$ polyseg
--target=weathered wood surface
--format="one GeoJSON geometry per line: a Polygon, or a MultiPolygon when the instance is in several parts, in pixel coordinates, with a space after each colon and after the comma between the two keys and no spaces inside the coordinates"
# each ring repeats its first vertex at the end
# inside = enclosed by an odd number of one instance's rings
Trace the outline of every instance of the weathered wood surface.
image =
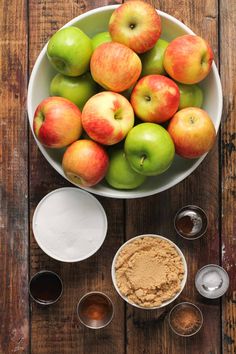
{"type": "Polygon", "coordinates": [[[236,30],[236,1],[220,1],[220,69],[224,100],[224,109],[222,119],[221,142],[221,179],[222,193],[221,198],[222,208],[221,233],[222,247],[222,265],[228,271],[230,278],[230,288],[223,300],[223,310],[222,314],[223,324],[223,347],[224,353],[231,354],[236,353],[236,215],[236,126],[235,113],[236,91],[236,63],[235,50],[232,45],[234,34],[236,30]]]}
{"type": "Polygon", "coordinates": [[[0,121],[0,322],[0,353],[27,353],[29,348],[29,317],[27,284],[28,278],[28,136],[26,106],[28,49],[27,42],[27,9],[26,2],[22,0],[16,1],[0,1],[0,121]]]}
{"type": "Polygon", "coordinates": [[[0,128],[0,162],[1,200],[0,223],[0,289],[3,295],[0,299],[0,353],[65,354],[200,354],[232,354],[236,352],[236,320],[235,233],[236,229],[235,212],[235,124],[234,120],[235,90],[235,56],[233,48],[236,16],[235,2],[231,0],[222,1],[210,0],[202,1],[179,0],[174,2],[170,0],[151,1],[156,7],[176,17],[210,42],[214,50],[216,62],[220,70],[224,94],[223,122],[219,142],[196,171],[182,183],[168,191],[148,198],[127,201],[99,198],[107,213],[109,226],[106,241],[98,253],[89,259],[78,264],[64,264],[52,260],[39,249],[34,239],[31,229],[32,214],[39,200],[51,190],[70,185],[53,170],[40,153],[30,132],[28,138],[26,113],[27,73],[27,61],[30,73],[40,50],[54,32],[72,18],[93,8],[122,1],[96,0],[89,1],[83,0],[45,0],[11,1],[2,0],[0,16],[1,48],[0,56],[1,78],[0,93],[2,98],[0,128]],[[143,233],[156,233],[169,237],[179,245],[187,258],[189,275],[186,288],[179,299],[195,302],[202,309],[205,321],[203,328],[197,336],[187,339],[176,338],[169,330],[166,319],[166,311],[140,311],[124,304],[115,292],[111,284],[110,265],[117,248],[128,238],[143,233]],[[115,305],[115,316],[111,325],[104,330],[92,331],[81,326],[76,316],[76,305],[80,297],[89,290],[101,290],[110,295],[115,305]],[[27,287],[28,277],[45,268],[58,272],[63,278],[65,291],[59,303],[46,309],[28,301],[27,287]],[[197,294],[194,285],[194,277],[197,269],[208,263],[221,263],[230,273],[231,286],[223,300],[207,301],[197,294]],[[205,237],[198,241],[190,242],[180,239],[174,232],[172,219],[179,207],[191,203],[199,205],[207,211],[210,226],[205,237]],[[30,233],[30,245],[28,245],[28,233],[30,233]],[[28,269],[28,256],[31,265],[28,269]]]}

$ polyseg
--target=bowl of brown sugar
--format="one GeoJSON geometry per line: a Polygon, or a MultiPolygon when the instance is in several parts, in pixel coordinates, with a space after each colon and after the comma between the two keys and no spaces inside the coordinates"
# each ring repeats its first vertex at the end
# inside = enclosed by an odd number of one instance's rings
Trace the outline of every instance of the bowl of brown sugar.
{"type": "Polygon", "coordinates": [[[128,303],[136,307],[144,309],[157,309],[168,305],[178,297],[184,288],[187,278],[187,266],[185,258],[183,254],[176,244],[162,236],[151,234],[137,236],[129,240],[119,248],[113,260],[112,267],[112,280],[115,288],[119,295],[128,303]]]}

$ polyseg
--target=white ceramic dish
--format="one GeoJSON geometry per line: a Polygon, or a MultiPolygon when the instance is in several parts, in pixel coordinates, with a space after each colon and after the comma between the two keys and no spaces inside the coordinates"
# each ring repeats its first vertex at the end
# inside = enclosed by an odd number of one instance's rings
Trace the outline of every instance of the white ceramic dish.
{"type": "Polygon", "coordinates": [[[135,307],[147,310],[153,310],[161,308],[166,306],[173,302],[176,298],[177,299],[183,290],[185,286],[187,279],[187,272],[188,274],[186,260],[182,252],[176,244],[167,238],[164,237],[159,235],[151,234],[144,234],[132,238],[130,239],[121,246],[116,253],[113,259],[111,270],[112,281],[115,288],[118,294],[129,304],[135,307]],[[185,273],[184,271],[184,276],[181,283],[181,288],[179,292],[171,299],[162,303],[160,306],[156,307],[148,308],[140,306],[134,303],[129,301],[129,299],[122,294],[119,289],[116,282],[115,267],[115,265],[118,255],[123,248],[128,244],[139,238],[148,237],[146,236],[158,238],[164,240],[168,242],[173,246],[174,246],[181,257],[183,262],[185,273]]]}
{"type": "MultiPolygon", "coordinates": [[[[84,189],[95,194],[115,198],[135,198],[149,196],[161,192],[170,188],[180,182],[192,173],[204,159],[205,155],[200,158],[195,160],[187,160],[176,156],[172,165],[165,174],[155,177],[149,177],[145,183],[137,189],[129,191],[116,190],[110,187],[104,182],[100,183],[96,186],[84,189]]],[[[30,125],[33,134],[32,124],[35,109],[40,102],[49,95],[49,87],[51,79],[56,73],[50,64],[46,55],[46,44],[39,55],[32,71],[29,83],[27,102],[28,113],[30,125]]],[[[205,80],[201,81],[201,86],[204,92],[204,102],[203,107],[209,114],[212,118],[217,132],[220,124],[222,111],[222,90],[219,75],[215,63],[213,63],[212,70],[205,80]]],[[[97,33],[107,30],[110,17],[115,8],[120,5],[111,5],[102,7],[92,10],[73,19],[63,27],[74,26],[78,26],[91,37],[97,33]]],[[[161,37],[169,41],[183,34],[194,34],[189,28],[177,19],[163,12],[158,11],[161,17],[163,30],[161,37]]],[[[34,136],[39,148],[44,156],[54,169],[65,178],[61,163],[63,152],[62,150],[45,149],[37,140],[34,136]]]]}
{"type": "Polygon", "coordinates": [[[107,231],[107,219],[106,214],[102,206],[94,196],[80,189],[71,187],[65,187],[53,191],[45,196],[38,204],[34,212],[32,224],[33,232],[35,239],[39,246],[46,254],[55,259],[64,262],[77,262],[88,258],[98,251],[105,239],[107,231]]]}

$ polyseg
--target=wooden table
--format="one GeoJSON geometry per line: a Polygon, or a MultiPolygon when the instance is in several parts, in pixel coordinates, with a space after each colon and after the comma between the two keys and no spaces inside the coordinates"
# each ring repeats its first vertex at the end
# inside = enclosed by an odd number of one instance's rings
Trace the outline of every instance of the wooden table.
{"type": "Polygon", "coordinates": [[[32,234],[31,221],[33,211],[42,197],[52,190],[69,184],[53,170],[40,153],[28,128],[26,106],[27,84],[34,63],[43,45],[55,31],[72,18],[90,9],[119,2],[104,0],[2,0],[0,4],[0,40],[1,95],[0,114],[0,162],[1,200],[0,223],[0,353],[66,354],[203,354],[236,353],[236,279],[235,275],[236,225],[235,211],[236,191],[236,127],[234,109],[235,105],[236,75],[235,60],[236,2],[232,0],[204,0],[152,1],[156,7],[176,17],[208,40],[212,45],[222,81],[224,97],[224,108],[221,128],[218,134],[218,143],[200,166],[192,175],[170,190],[148,198],[133,200],[120,200],[99,198],[107,213],[109,228],[105,243],[96,255],[78,264],[64,264],[52,260],[39,249],[32,234]],[[187,258],[189,275],[186,287],[179,300],[190,300],[201,307],[204,317],[204,327],[194,338],[182,339],[171,334],[166,322],[165,313],[141,311],[125,305],[115,292],[111,282],[110,269],[112,259],[118,247],[127,239],[135,235],[148,232],[166,235],[180,246],[187,258]],[[97,331],[88,330],[79,323],[76,314],[76,305],[80,297],[89,290],[100,290],[106,292],[115,303],[115,316],[112,324],[105,329],[97,331]],[[56,271],[62,276],[65,288],[62,300],[52,307],[42,308],[28,300],[28,277],[44,268],[56,271]],[[205,237],[198,241],[188,242],[176,237],[172,221],[177,208],[189,203],[197,204],[205,209],[209,217],[209,228],[205,237]],[[219,300],[207,301],[198,295],[194,285],[194,275],[199,268],[208,263],[219,263],[229,272],[231,284],[226,296],[219,300]]]}

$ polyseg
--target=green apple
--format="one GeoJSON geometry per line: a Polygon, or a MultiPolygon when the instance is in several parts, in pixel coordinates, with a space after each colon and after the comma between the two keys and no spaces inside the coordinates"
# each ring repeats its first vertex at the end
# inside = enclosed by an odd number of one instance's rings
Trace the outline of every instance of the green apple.
{"type": "Polygon", "coordinates": [[[108,184],[117,189],[132,189],[136,188],[142,184],[146,180],[146,176],[140,174],[134,171],[130,166],[127,160],[123,149],[113,149],[110,154],[109,165],[107,173],[105,177],[108,184]]]}
{"type": "Polygon", "coordinates": [[[90,60],[92,53],[92,43],[90,38],[82,31],[79,28],[71,26],[62,29],[56,32],[51,38],[48,43],[47,48],[47,55],[49,60],[56,70],[65,75],[72,76],[78,76],[84,73],[89,70],[89,66],[90,60]]]}
{"type": "Polygon", "coordinates": [[[172,139],[169,133],[161,126],[155,123],[141,123],[131,129],[126,138],[124,148],[127,159],[133,169],[137,172],[144,175],[149,176],[154,176],[162,173],[166,171],[170,166],[174,158],[175,150],[174,144],[172,139]]]}
{"type": "Polygon", "coordinates": [[[134,83],[131,87],[126,90],[122,92],[121,91],[121,95],[122,95],[128,99],[129,101],[134,87],[135,85],[134,83]]]}
{"type": "Polygon", "coordinates": [[[98,91],[98,86],[92,78],[90,73],[86,73],[80,76],[76,77],[71,77],[58,73],[52,80],[50,86],[50,96],[58,96],[63,97],[68,99],[74,103],[82,110],[84,105],[91,96],[95,95],[98,91]]]}
{"type": "Polygon", "coordinates": [[[100,33],[99,33],[92,37],[92,45],[94,51],[99,45],[100,45],[104,43],[112,41],[111,37],[109,32],[102,32],[100,33]]]}
{"type": "Polygon", "coordinates": [[[202,90],[197,84],[191,85],[183,84],[176,82],[179,88],[180,93],[180,97],[179,110],[189,107],[197,107],[201,108],[203,101],[203,94],[202,90]]]}
{"type": "Polygon", "coordinates": [[[167,73],[166,72],[163,65],[163,60],[165,51],[169,43],[163,39],[159,39],[156,43],[154,47],[152,49],[145,53],[140,56],[142,63],[142,71],[141,76],[143,76],[155,74],[165,75],[167,73]]]}

